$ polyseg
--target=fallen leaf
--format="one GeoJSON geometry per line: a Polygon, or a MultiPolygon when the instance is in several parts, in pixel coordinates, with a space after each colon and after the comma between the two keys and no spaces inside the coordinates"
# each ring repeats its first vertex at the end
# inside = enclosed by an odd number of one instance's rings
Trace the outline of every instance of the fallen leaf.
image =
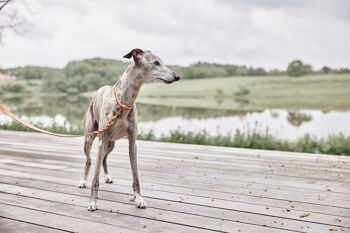
{"type": "Polygon", "coordinates": [[[299,215],[300,218],[304,218],[310,215],[310,213],[306,212],[308,213],[303,213],[299,215]]]}

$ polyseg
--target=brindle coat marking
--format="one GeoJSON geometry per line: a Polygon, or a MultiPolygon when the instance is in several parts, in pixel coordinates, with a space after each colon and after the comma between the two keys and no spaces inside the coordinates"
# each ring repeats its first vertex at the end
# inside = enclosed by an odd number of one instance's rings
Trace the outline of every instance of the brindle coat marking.
{"type": "MultiPolygon", "coordinates": [[[[136,136],[137,138],[137,110],[134,102],[144,81],[157,79],[167,83],[171,83],[180,79],[177,74],[165,66],[163,62],[156,56],[149,51],[143,51],[140,49],[134,49],[123,57],[125,58],[133,58],[134,62],[129,65],[120,79],[115,85],[118,99],[124,104],[133,105],[131,110],[123,109],[122,113],[118,118],[114,126],[99,136],[99,148],[91,190],[90,202],[88,208],[89,211],[97,210],[97,201],[99,182],[100,169],[102,163],[105,176],[105,183],[113,183],[112,177],[108,174],[107,161],[107,157],[114,148],[115,141],[127,135],[129,143],[129,157],[131,165],[133,180],[134,200],[138,208],[146,208],[146,203],[141,195],[139,179],[138,178],[136,136]]],[[[97,130],[103,128],[110,120],[114,116],[116,103],[111,86],[102,86],[94,96],[86,113],[84,122],[85,126],[85,133],[97,130]]],[[[96,135],[85,136],[84,151],[86,157],[86,161],[83,176],[79,186],[81,188],[86,188],[87,178],[91,164],[91,157],[90,155],[91,147],[96,135]]]]}

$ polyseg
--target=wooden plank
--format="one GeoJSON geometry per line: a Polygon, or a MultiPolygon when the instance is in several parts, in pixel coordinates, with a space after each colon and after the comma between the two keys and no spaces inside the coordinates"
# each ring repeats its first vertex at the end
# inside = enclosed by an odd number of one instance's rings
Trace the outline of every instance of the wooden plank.
{"type": "MultiPolygon", "coordinates": [[[[315,169],[316,168],[327,168],[333,171],[342,171],[342,170],[346,172],[350,165],[341,160],[341,159],[334,161],[326,159],[317,159],[310,161],[301,161],[293,158],[281,159],[282,155],[278,158],[268,159],[262,157],[258,154],[254,157],[250,157],[243,154],[231,153],[227,155],[223,154],[209,153],[205,150],[197,150],[185,151],[174,149],[159,148],[154,146],[152,147],[140,147],[139,151],[146,154],[154,154],[161,155],[165,157],[190,158],[197,157],[202,160],[222,161],[224,162],[228,161],[237,163],[238,164],[247,164],[256,163],[268,165],[271,164],[283,164],[287,167],[296,165],[299,168],[315,169]]],[[[64,146],[62,149],[62,144],[56,145],[57,144],[52,145],[52,144],[33,142],[36,148],[40,147],[40,148],[49,152],[51,151],[64,150],[64,146]]],[[[31,144],[20,142],[7,141],[5,144],[3,140],[2,145],[8,147],[23,148],[30,149],[35,148],[31,144]]],[[[80,145],[69,145],[70,152],[81,153],[83,147],[79,144],[80,145]]],[[[117,151],[121,150],[123,153],[127,151],[127,147],[123,146],[122,148],[118,147],[117,151]]],[[[96,150],[93,146],[93,152],[96,152],[96,150]]]]}
{"type": "MultiPolygon", "coordinates": [[[[329,200],[327,199],[322,202],[316,204],[312,202],[308,203],[307,200],[299,201],[294,200],[292,196],[290,200],[277,199],[269,197],[263,197],[251,195],[239,194],[238,195],[227,193],[212,191],[213,190],[208,191],[204,189],[191,188],[187,188],[176,186],[154,184],[154,183],[149,184],[146,182],[142,182],[143,190],[146,190],[171,193],[185,196],[195,196],[200,197],[213,198],[222,200],[252,203],[257,203],[257,204],[269,207],[269,206],[289,209],[291,206],[297,209],[306,210],[312,209],[320,213],[333,211],[332,213],[336,215],[342,215],[344,209],[347,205],[341,206],[339,202],[333,199],[329,200]]],[[[43,178],[50,180],[50,176],[57,178],[57,182],[65,183],[70,182],[68,183],[76,187],[78,181],[74,179],[67,180],[65,177],[71,178],[71,175],[60,172],[51,173],[42,169],[41,171],[37,171],[29,177],[41,180],[43,178]]],[[[28,171],[22,170],[18,172],[8,170],[7,172],[0,172],[4,176],[9,175],[19,177],[26,177],[28,171]]],[[[130,189],[132,181],[130,180],[125,180],[118,178],[115,182],[123,189],[128,190],[130,189]]],[[[108,189],[113,186],[105,186],[108,189]]]]}
{"type": "MultiPolygon", "coordinates": [[[[149,194],[145,190],[144,195],[149,202],[150,208],[165,209],[169,211],[184,212],[188,211],[188,205],[194,205],[195,212],[188,212],[192,214],[198,214],[198,206],[202,207],[208,207],[201,212],[207,215],[213,212],[221,211],[220,217],[226,219],[254,224],[261,223],[259,224],[270,226],[268,225],[275,226],[281,224],[285,227],[289,225],[283,218],[288,220],[292,226],[305,227],[312,225],[312,223],[320,223],[328,225],[331,225],[344,226],[339,224],[339,220],[342,224],[350,224],[350,218],[344,217],[335,217],[332,215],[324,215],[312,212],[314,210],[306,211],[297,211],[291,208],[279,211],[275,208],[268,208],[261,212],[258,208],[254,209],[236,207],[232,209],[226,208],[221,208],[217,209],[218,205],[210,205],[212,198],[205,202],[202,198],[202,202],[194,201],[185,197],[177,199],[175,195],[172,199],[170,193],[160,193],[160,196],[153,193],[149,194]],[[306,212],[310,213],[309,217],[304,219],[300,218],[300,215],[306,212]],[[178,209],[174,209],[178,201],[180,203],[178,209]],[[294,225],[290,222],[294,220],[294,225]],[[165,200],[169,201],[162,204],[165,200]],[[298,222],[296,225],[295,220],[298,222]]],[[[62,193],[89,197],[90,190],[84,189],[80,189],[76,191],[76,187],[72,186],[61,185],[42,182],[25,181],[21,182],[12,180],[16,185],[20,185],[32,187],[44,186],[43,189],[52,191],[53,192],[62,193]]],[[[120,202],[125,203],[131,194],[131,190],[126,193],[117,186],[115,187],[116,191],[111,191],[105,192],[106,188],[112,185],[102,185],[100,192],[100,199],[117,201],[120,202]]],[[[226,205],[230,206],[231,203],[225,201],[226,205]]],[[[347,213],[343,213],[347,216],[347,213]]]]}
{"type": "Polygon", "coordinates": [[[0,217],[0,232],[7,233],[57,233],[68,232],[66,231],[59,230],[57,229],[53,229],[46,226],[41,226],[26,222],[14,220],[8,218],[0,217]]]}
{"type": "MultiPolygon", "coordinates": [[[[150,204],[150,208],[154,208],[160,210],[166,210],[173,213],[169,214],[169,218],[174,219],[174,217],[180,213],[187,213],[200,216],[200,215],[210,217],[210,216],[216,219],[220,217],[227,220],[231,216],[230,211],[221,210],[213,209],[201,206],[193,206],[189,209],[189,205],[179,202],[180,203],[173,202],[157,199],[150,199],[149,204],[150,204]]],[[[100,199],[107,200],[116,200],[123,203],[130,204],[127,200],[130,195],[127,195],[119,193],[101,193],[100,199]],[[117,198],[120,196],[122,198],[117,198]]],[[[60,185],[50,185],[49,189],[53,191],[58,191],[72,194],[72,189],[76,188],[74,187],[64,186],[60,185]],[[59,190],[54,190],[55,186],[59,188],[59,190]]],[[[245,214],[237,213],[235,217],[238,217],[231,220],[235,222],[239,220],[239,222],[244,222],[242,215],[245,216],[245,214]]],[[[261,217],[262,222],[261,225],[265,224],[267,218],[261,217]]],[[[89,191],[83,190],[78,193],[85,195],[89,191]]],[[[34,181],[23,181],[31,184],[34,181]]],[[[184,218],[191,219],[192,217],[188,218],[186,217],[184,218]]],[[[219,218],[220,222],[223,219],[219,218]]],[[[249,214],[247,219],[249,220],[249,214]]],[[[37,183],[34,187],[38,185],[37,183]]],[[[21,183],[18,183],[19,186],[21,183]]]]}
{"type": "Polygon", "coordinates": [[[132,205],[116,203],[111,201],[99,200],[98,207],[98,211],[94,212],[88,212],[83,204],[87,202],[89,198],[78,198],[74,195],[70,195],[39,190],[23,189],[16,189],[30,196],[30,192],[34,192],[41,197],[45,198],[45,200],[40,198],[32,198],[21,195],[0,194],[0,203],[10,203],[14,202],[18,205],[26,207],[37,208],[44,210],[49,209],[48,207],[54,207],[54,212],[58,214],[65,214],[68,209],[72,217],[92,221],[90,225],[98,222],[107,223],[112,226],[117,226],[122,223],[131,225],[136,228],[150,232],[184,232],[182,233],[193,232],[203,233],[210,232],[229,232],[235,230],[248,230],[245,232],[287,232],[282,229],[276,229],[259,226],[246,225],[246,224],[218,219],[212,219],[194,215],[189,218],[183,219],[184,224],[174,224],[178,214],[172,212],[172,216],[168,216],[166,211],[150,209],[141,210],[132,205]],[[205,227],[218,228],[219,230],[211,229],[213,230],[204,229],[205,227]],[[171,222],[163,219],[169,219],[173,222],[171,222]],[[143,217],[137,216],[142,214],[143,217]],[[83,212],[82,208],[86,209],[83,212]],[[54,199],[54,201],[49,199],[54,199]]]}
{"type": "MultiPolygon", "coordinates": [[[[0,216],[2,216],[19,221],[26,222],[42,226],[48,226],[53,228],[62,230],[68,232],[102,232],[100,233],[108,232],[112,232],[116,230],[116,226],[95,222],[87,221],[89,220],[79,219],[61,214],[57,214],[37,208],[39,209],[32,208],[29,202],[27,205],[29,207],[20,206],[12,203],[16,202],[14,199],[7,201],[1,200],[0,205],[1,210],[0,216]]],[[[120,227],[119,230],[122,230],[122,232],[141,232],[141,230],[138,231],[120,227]]],[[[57,205],[52,207],[52,209],[59,207],[57,205]]]]}
{"type": "MultiPolygon", "coordinates": [[[[148,208],[147,211],[138,210],[132,205],[116,203],[114,201],[110,201],[101,196],[98,205],[100,210],[107,212],[111,210],[116,211],[120,214],[125,214],[153,219],[161,221],[169,221],[176,222],[179,224],[190,225],[194,227],[209,228],[214,231],[226,232],[230,232],[234,230],[241,230],[245,232],[284,232],[284,228],[294,232],[299,232],[306,228],[310,232],[323,232],[329,229],[330,227],[336,230],[344,230],[347,228],[300,221],[296,221],[288,219],[281,220],[260,216],[261,220],[259,222],[265,223],[263,225],[249,224],[243,224],[240,220],[230,221],[224,218],[211,218],[192,214],[188,214],[181,212],[177,212],[161,209],[148,208]],[[276,228],[272,228],[268,225],[275,221],[279,221],[279,226],[275,224],[276,228]]],[[[69,205],[75,205],[83,207],[88,198],[83,198],[70,194],[65,194],[58,192],[49,192],[44,190],[32,189],[17,187],[13,192],[20,192],[20,194],[15,196],[24,200],[24,203],[30,202],[32,203],[37,201],[37,199],[45,199],[49,201],[59,202],[61,204],[69,203],[69,205]],[[27,196],[36,196],[35,200],[30,199],[26,201],[27,196]]],[[[0,203],[2,201],[0,193],[0,203]]],[[[66,207],[67,210],[72,207],[66,207]]],[[[109,224],[113,224],[110,220],[109,224]]]]}
{"type": "MultiPolygon", "coordinates": [[[[182,199],[187,199],[184,197],[191,196],[208,198],[212,198],[229,201],[234,201],[248,203],[257,203],[260,205],[267,207],[274,207],[286,209],[293,209],[301,211],[310,211],[318,213],[329,214],[336,216],[340,216],[347,217],[346,213],[349,212],[348,208],[343,207],[337,207],[330,205],[325,205],[315,204],[304,202],[290,201],[268,198],[253,196],[239,195],[235,195],[219,192],[210,191],[210,192],[204,190],[192,189],[177,187],[176,188],[167,186],[155,185],[153,184],[149,185],[145,182],[142,189],[148,191],[146,192],[156,191],[159,193],[170,193],[179,195],[183,195],[182,199]]],[[[132,182],[131,180],[124,180],[118,179],[116,182],[118,186],[118,189],[110,185],[101,187],[101,189],[108,191],[117,191],[125,193],[129,193],[132,182]]],[[[73,180],[60,179],[54,180],[49,177],[44,176],[40,176],[40,179],[38,179],[38,175],[35,180],[50,180],[51,181],[45,181],[55,184],[68,184],[75,187],[77,182],[73,180]]],[[[5,183],[12,182],[12,184],[19,181],[14,177],[10,177],[3,174],[1,178],[0,176],[0,181],[5,183]]],[[[54,178],[55,177],[61,177],[63,176],[55,174],[54,178]]],[[[31,182],[33,181],[33,176],[31,176],[31,182]]],[[[23,175],[22,177],[24,178],[27,176],[23,175]]],[[[19,175],[17,174],[12,174],[13,175],[19,175]]]]}
{"type": "MultiPolygon", "coordinates": [[[[190,187],[182,186],[171,184],[156,182],[153,181],[156,178],[152,178],[151,182],[148,182],[149,179],[142,177],[142,183],[144,188],[160,190],[171,190],[175,188],[177,193],[206,196],[210,197],[214,196],[221,199],[233,200],[237,199],[242,201],[247,200],[263,203],[276,202],[282,201],[290,203],[291,202],[301,202],[301,206],[308,202],[329,207],[338,205],[339,207],[347,206],[347,202],[336,201],[339,194],[334,194],[327,197],[316,193],[314,197],[316,201],[310,198],[311,194],[304,194],[309,198],[304,200],[302,193],[297,196],[292,193],[289,194],[289,196],[285,196],[286,193],[279,190],[275,191],[278,198],[274,198],[270,195],[271,193],[270,188],[267,192],[261,191],[262,195],[256,195],[254,189],[250,189],[252,190],[251,194],[246,193],[222,192],[214,190],[208,190],[199,185],[194,185],[190,187]]],[[[47,174],[49,173],[56,177],[67,177],[67,171],[69,171],[70,176],[78,177],[75,182],[79,181],[80,172],[73,171],[65,169],[63,173],[63,169],[57,170],[47,170],[41,166],[39,166],[40,170],[35,169],[35,174],[47,174]]],[[[117,176],[116,182],[121,185],[128,185],[131,181],[131,175],[112,171],[111,174],[117,176]]],[[[18,167],[11,165],[0,165],[0,168],[10,170],[16,169],[25,173],[30,172],[33,167],[18,167]]]]}
{"type": "MultiPolygon", "coordinates": [[[[274,151],[250,149],[241,148],[221,147],[187,144],[158,142],[138,141],[141,147],[154,148],[168,150],[175,150],[182,152],[197,150],[203,153],[210,152],[208,153],[214,154],[219,157],[223,155],[235,156],[257,158],[271,158],[276,160],[293,159],[298,159],[298,161],[314,161],[318,159],[321,161],[350,161],[350,158],[345,156],[341,156],[318,154],[299,153],[291,152],[274,151]]],[[[79,145],[79,148],[83,143],[83,138],[62,138],[52,137],[36,133],[22,132],[15,132],[0,130],[0,134],[4,135],[4,139],[8,139],[12,142],[18,141],[19,142],[33,142],[36,144],[44,143],[49,144],[56,144],[54,142],[64,145],[74,146],[79,145]],[[19,135],[23,136],[19,141],[19,135]]],[[[122,139],[116,143],[118,148],[127,148],[127,141],[122,139]]]]}
{"type": "MultiPolygon", "coordinates": [[[[283,176],[295,177],[305,179],[306,176],[310,178],[316,178],[320,180],[331,181],[333,182],[339,180],[342,182],[346,181],[350,182],[350,174],[348,169],[342,169],[337,172],[333,172],[331,165],[329,165],[328,169],[320,169],[316,168],[312,170],[289,167],[285,163],[274,167],[270,164],[266,164],[266,166],[252,163],[248,164],[244,164],[237,162],[231,162],[209,161],[202,160],[195,157],[181,158],[169,157],[162,155],[146,154],[139,150],[140,159],[147,161],[154,161],[155,158],[159,162],[170,163],[168,162],[183,164],[184,162],[193,164],[190,165],[195,168],[199,166],[207,168],[217,168],[218,166],[229,171],[234,166],[236,171],[247,173],[276,175],[283,176]]],[[[57,152],[63,152],[65,147],[58,148],[54,151],[45,149],[41,147],[34,147],[32,146],[28,148],[37,154],[53,155],[57,152]]],[[[70,149],[66,155],[60,155],[63,157],[69,157],[76,156],[79,158],[83,158],[82,152],[75,152],[70,149]]],[[[29,150],[25,148],[21,149],[18,147],[9,148],[3,149],[3,153],[7,152],[8,153],[12,151],[21,152],[25,153],[29,150]]],[[[121,153],[127,155],[126,151],[122,151],[116,150],[113,154],[121,153]]],[[[117,156],[118,159],[127,159],[127,156],[117,156]]],[[[113,155],[109,157],[113,159],[113,155]]],[[[297,162],[293,163],[297,165],[297,162]]]]}
{"type": "MultiPolygon", "coordinates": [[[[334,174],[330,172],[328,175],[328,176],[332,176],[334,174]]],[[[318,174],[320,172],[318,169],[318,174]]],[[[336,178],[338,177],[334,177],[332,178],[336,178]]],[[[330,169],[332,169],[331,167],[330,169]]],[[[284,167],[284,169],[285,169],[285,168],[284,167]]],[[[300,169],[299,168],[299,170],[300,170],[300,169]]],[[[322,170],[321,171],[322,173],[322,170]]],[[[347,170],[346,169],[346,171],[347,171],[347,170]]]]}
{"type": "MultiPolygon", "coordinates": [[[[171,171],[171,173],[186,172],[191,176],[196,176],[205,174],[209,175],[209,179],[211,174],[216,174],[216,179],[232,180],[236,180],[240,177],[244,176],[245,180],[250,177],[257,177],[245,172],[238,172],[234,169],[223,169],[222,167],[220,171],[213,169],[204,169],[200,167],[192,167],[191,171],[195,174],[190,173],[187,168],[189,164],[182,162],[180,165],[176,163],[172,166],[174,171],[171,171]]],[[[140,160],[141,169],[151,172],[167,173],[169,167],[169,163],[163,163],[159,160],[155,163],[145,162],[141,157],[140,160]],[[153,169],[156,167],[158,169],[153,169]]],[[[18,157],[22,157],[20,159],[22,162],[23,160],[35,162],[34,160],[38,159],[43,155],[39,154],[33,154],[29,151],[23,152],[18,151],[12,152],[7,151],[6,154],[1,153],[2,157],[10,159],[18,157]]],[[[344,186],[344,179],[339,175],[340,182],[332,182],[328,181],[324,182],[320,181],[322,187],[318,187],[317,184],[313,184],[314,179],[304,178],[298,178],[298,179],[309,185],[308,189],[312,188],[320,190],[321,188],[324,190],[324,186],[331,185],[340,188],[344,186]]],[[[45,162],[50,160],[70,162],[74,162],[79,165],[84,163],[82,157],[78,158],[66,157],[58,157],[51,155],[46,154],[45,160],[39,159],[45,162]]],[[[109,165],[113,167],[121,167],[122,164],[124,168],[129,166],[129,162],[127,159],[123,159],[119,158],[115,159],[113,158],[114,154],[109,157],[109,165]]],[[[280,180],[288,181],[293,179],[293,181],[297,178],[289,178],[268,174],[270,175],[264,175],[264,177],[271,177],[280,180]]],[[[254,182],[258,182],[262,178],[257,178],[259,179],[254,182]]]]}
{"type": "MultiPolygon", "coordinates": [[[[131,214],[121,214],[126,207],[132,214],[131,210],[138,211],[145,211],[129,205],[119,205],[117,210],[111,201],[104,209],[103,200],[99,206],[100,211],[92,212],[87,211],[86,206],[71,204],[76,196],[69,196],[64,202],[60,202],[34,198],[30,198],[19,195],[0,194],[0,204],[3,204],[32,210],[41,211],[45,213],[51,213],[56,215],[65,217],[68,216],[74,220],[69,220],[63,224],[69,224],[77,230],[74,231],[89,232],[114,232],[117,230],[124,232],[179,232],[184,233],[191,232],[206,233],[211,231],[203,229],[199,229],[195,227],[169,223],[145,218],[139,218],[131,214]],[[73,225],[77,225],[72,221],[84,223],[86,226],[82,227],[73,225]]],[[[46,192],[43,196],[50,199],[50,196],[60,199],[60,194],[46,192]]],[[[81,203],[88,203],[88,198],[77,200],[81,203]]],[[[37,190],[36,192],[41,192],[37,190]]]]}
{"type": "MultiPolygon", "coordinates": [[[[208,176],[205,178],[210,180],[210,176],[219,175],[219,177],[214,176],[216,180],[220,179],[220,176],[224,176],[226,181],[226,177],[232,177],[230,180],[240,182],[262,183],[267,183],[270,185],[274,185],[282,187],[289,187],[305,189],[311,189],[327,191],[330,189],[335,192],[339,192],[350,193],[349,189],[350,184],[344,181],[348,178],[342,177],[338,177],[343,180],[339,182],[333,181],[320,181],[320,178],[311,179],[307,176],[302,178],[300,177],[291,177],[272,174],[255,174],[235,170],[237,169],[219,167],[220,172],[218,172],[218,167],[215,168],[193,166],[192,164],[188,164],[184,161],[177,163],[173,162],[171,167],[169,163],[158,160],[156,162],[146,161],[140,155],[139,159],[140,169],[155,172],[159,170],[164,169],[163,173],[167,173],[166,170],[174,170],[178,173],[187,172],[191,171],[195,173],[198,171],[200,175],[208,176]]],[[[67,156],[62,158],[56,157],[51,154],[36,152],[38,154],[33,154],[27,151],[23,152],[16,151],[11,153],[7,152],[8,156],[13,157],[22,157],[25,159],[33,158],[38,159],[45,154],[45,161],[52,159],[57,161],[62,160],[68,162],[75,162],[80,165],[84,163],[82,158],[77,159],[67,156]]],[[[117,158],[120,160],[118,161],[113,160],[113,154],[109,158],[109,162],[110,166],[119,166],[123,163],[125,167],[129,167],[129,161],[126,159],[117,158]]],[[[167,172],[170,174],[174,172],[167,172]]]]}
{"type": "MultiPolygon", "coordinates": [[[[158,149],[152,148],[144,148],[140,147],[138,152],[146,157],[153,156],[158,156],[162,158],[193,159],[193,158],[197,159],[196,162],[214,162],[219,163],[230,164],[229,165],[233,163],[240,166],[249,167],[263,166],[267,167],[268,165],[272,166],[275,165],[275,169],[280,170],[286,171],[290,170],[294,168],[311,170],[312,171],[316,170],[320,172],[328,172],[330,176],[332,173],[330,172],[336,172],[349,174],[350,173],[348,169],[349,167],[346,163],[338,162],[333,162],[326,160],[317,160],[307,164],[301,162],[296,160],[287,161],[275,160],[266,160],[262,158],[257,158],[253,161],[242,156],[238,157],[233,156],[226,156],[223,158],[217,155],[213,154],[202,155],[204,154],[199,152],[194,151],[192,154],[184,153],[175,150],[173,151],[163,151],[158,149]],[[324,161],[327,163],[322,163],[319,161],[324,161]]],[[[39,148],[43,151],[47,152],[64,151],[64,148],[56,146],[48,145],[37,145],[33,146],[29,144],[25,143],[13,143],[9,144],[3,144],[3,148],[11,149],[12,148],[16,149],[20,148],[30,150],[35,150],[39,148]]],[[[81,146],[77,147],[70,146],[69,152],[77,155],[81,155],[82,150],[81,146]],[[76,148],[73,150],[71,149],[76,148]]],[[[118,147],[117,153],[119,152],[125,154],[127,151],[127,147],[122,150],[118,147]]],[[[92,152],[95,152],[94,148],[92,152]]]]}
{"type": "MultiPolygon", "coordinates": [[[[268,185],[263,184],[226,181],[222,181],[214,178],[212,179],[205,177],[205,181],[202,177],[197,177],[189,178],[188,176],[174,175],[170,173],[161,176],[143,171],[139,172],[143,177],[141,182],[152,185],[166,185],[186,188],[191,189],[196,188],[202,190],[210,191],[211,190],[234,195],[236,194],[248,196],[256,196],[260,198],[264,197],[284,200],[289,201],[297,201],[304,202],[308,201],[311,203],[326,205],[333,205],[335,200],[339,200],[338,204],[341,206],[346,206],[350,205],[348,200],[350,196],[346,194],[337,193],[332,190],[328,191],[313,191],[300,189],[296,189],[268,185]],[[297,190],[299,195],[294,195],[297,190]]],[[[66,171],[79,177],[81,174],[82,167],[68,167],[65,162],[56,161],[55,163],[51,162],[47,164],[42,164],[42,162],[31,162],[30,164],[21,161],[5,160],[3,161],[7,164],[2,164],[2,160],[0,160],[0,167],[11,169],[26,169],[26,167],[46,169],[45,166],[56,172],[58,176],[60,171],[66,171]],[[15,162],[16,165],[11,165],[11,162],[15,162]],[[21,163],[26,163],[23,167],[21,163]]],[[[122,171],[120,168],[114,169],[109,168],[111,174],[120,179],[131,180],[130,168],[126,168],[122,171]]]]}
{"type": "MultiPolygon", "coordinates": [[[[107,229],[117,225],[130,231],[165,232],[173,229],[177,232],[231,232],[239,230],[243,232],[323,232],[336,231],[343,232],[350,231],[350,157],[229,148],[149,142],[139,142],[139,164],[144,196],[151,207],[144,211],[139,211],[127,199],[132,194],[127,141],[123,140],[117,142],[117,150],[108,158],[110,170],[113,176],[117,176],[117,184],[107,185],[102,182],[99,203],[100,211],[93,213],[85,211],[90,189],[77,189],[76,185],[81,175],[84,159],[82,151],[82,139],[66,139],[50,137],[33,133],[7,132],[0,131],[0,181],[3,193],[0,194],[0,205],[10,206],[14,212],[19,208],[31,211],[35,214],[48,213],[52,215],[45,219],[27,223],[39,225],[57,215],[74,219],[78,222],[92,226],[96,223],[107,229]],[[118,209],[119,213],[109,212],[111,207],[118,209]],[[149,224],[144,228],[145,223],[149,224]]],[[[62,230],[72,230],[65,225],[62,230]]],[[[22,219],[9,220],[26,222],[22,219]]],[[[50,227],[60,226],[59,222],[50,227]]],[[[96,153],[96,145],[92,152],[96,153]]]]}
{"type": "MultiPolygon", "coordinates": [[[[279,157],[281,153],[285,153],[290,156],[298,157],[298,158],[307,160],[314,157],[323,157],[325,156],[330,158],[328,159],[335,159],[343,156],[338,156],[318,154],[299,153],[295,153],[275,151],[270,151],[253,149],[239,148],[233,148],[213,146],[200,145],[186,144],[172,143],[160,142],[156,142],[157,147],[177,148],[180,149],[184,148],[209,150],[213,150],[217,152],[221,151],[226,152],[238,151],[239,152],[252,152],[249,154],[256,154],[253,152],[262,152],[263,155],[267,152],[267,156],[275,156],[279,157]]],[[[23,140],[28,141],[47,142],[49,143],[54,142],[71,144],[75,144],[83,141],[83,137],[79,138],[60,138],[33,132],[22,132],[16,131],[0,130],[0,134],[5,137],[14,140],[18,140],[20,134],[23,138],[23,140]]],[[[138,141],[146,146],[154,146],[155,142],[143,141],[138,141]]],[[[119,143],[124,143],[122,142],[127,140],[120,139],[119,143]]]]}

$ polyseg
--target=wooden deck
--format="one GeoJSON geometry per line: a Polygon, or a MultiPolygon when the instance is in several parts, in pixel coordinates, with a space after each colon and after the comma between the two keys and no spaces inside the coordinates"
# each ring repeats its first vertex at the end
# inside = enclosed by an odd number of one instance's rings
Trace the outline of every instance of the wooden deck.
{"type": "MultiPolygon", "coordinates": [[[[127,152],[127,142],[124,140],[117,142],[116,148],[109,158],[110,173],[114,178],[114,184],[106,184],[101,181],[98,204],[99,210],[95,212],[88,212],[87,208],[90,189],[79,189],[78,186],[84,166],[84,156],[82,152],[82,138],[70,139],[60,138],[34,133],[0,131],[0,232],[121,232],[125,233],[134,232],[181,232],[185,233],[202,232],[249,232],[253,233],[308,232],[350,232],[350,157],[307,154],[176,144],[138,141],[139,161],[139,170],[143,196],[150,207],[144,210],[136,208],[130,200],[132,195],[131,174],[127,152]]],[[[93,166],[90,173],[89,188],[93,171],[93,166]]],[[[96,153],[96,145],[92,152],[96,153]]]]}

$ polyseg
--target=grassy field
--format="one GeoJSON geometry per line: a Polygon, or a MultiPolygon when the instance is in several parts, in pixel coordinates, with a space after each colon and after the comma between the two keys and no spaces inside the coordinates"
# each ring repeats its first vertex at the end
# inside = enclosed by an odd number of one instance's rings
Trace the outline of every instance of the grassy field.
{"type": "MultiPolygon", "coordinates": [[[[293,78],[285,76],[234,77],[224,78],[213,78],[190,80],[184,79],[170,85],[164,85],[163,83],[155,82],[148,83],[143,86],[137,101],[143,103],[158,105],[198,108],[217,109],[244,111],[262,110],[267,108],[290,109],[320,109],[325,111],[334,110],[350,110],[350,75],[336,74],[331,75],[315,75],[293,78]]],[[[40,80],[27,81],[23,80],[11,82],[0,82],[0,98],[9,98],[21,95],[27,95],[34,99],[39,98],[43,95],[60,95],[63,93],[46,93],[42,91],[40,80]],[[6,91],[6,86],[8,83],[24,85],[24,90],[18,93],[13,93],[6,91]]],[[[81,94],[90,98],[92,92],[81,94]]],[[[105,85],[101,82],[101,86],[105,85]]]]}
{"type": "Polygon", "coordinates": [[[42,80],[17,80],[15,81],[0,81],[0,101],[2,97],[3,98],[9,98],[23,96],[29,96],[34,98],[37,97],[52,95],[65,95],[64,93],[60,93],[44,92],[42,88],[42,80]],[[8,87],[14,86],[15,85],[19,85],[23,87],[23,90],[17,92],[13,92],[8,90],[8,87]]]}
{"type": "Polygon", "coordinates": [[[283,76],[243,77],[219,78],[214,78],[191,80],[182,80],[176,83],[169,85],[165,85],[161,83],[150,83],[143,86],[138,101],[143,103],[187,107],[195,107],[219,109],[242,110],[262,110],[268,108],[291,109],[309,109],[336,110],[346,110],[350,109],[350,75],[314,75],[294,78],[283,76]]]}

